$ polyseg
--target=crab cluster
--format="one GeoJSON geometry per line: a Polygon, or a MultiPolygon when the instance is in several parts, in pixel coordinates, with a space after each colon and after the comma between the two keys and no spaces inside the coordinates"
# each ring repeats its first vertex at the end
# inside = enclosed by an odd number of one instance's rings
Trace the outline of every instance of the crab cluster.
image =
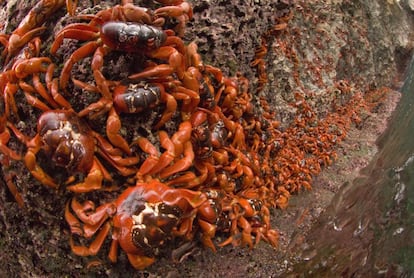
{"type": "MultiPolygon", "coordinates": [[[[40,56],[41,41],[38,37],[47,16],[63,6],[62,1],[40,1],[23,22],[10,36],[2,35],[0,42],[4,45],[3,68],[0,79],[3,107],[0,120],[0,149],[3,166],[10,160],[23,160],[33,177],[46,186],[57,189],[63,183],[75,196],[66,206],[65,218],[71,230],[70,243],[73,253],[82,256],[96,255],[110,232],[113,237],[108,258],[115,263],[119,246],[125,251],[131,264],[139,270],[153,264],[161,249],[171,245],[181,247],[198,240],[211,249],[229,244],[253,246],[263,239],[276,247],[279,235],[270,225],[270,208],[286,208],[291,193],[311,187],[312,177],[320,172],[321,166],[330,164],[335,155],[333,147],[343,139],[352,120],[356,120],[357,101],[349,101],[349,106],[337,107],[330,117],[319,120],[302,95],[296,94],[294,106],[298,112],[292,127],[281,130],[272,110],[265,99],[251,93],[248,80],[240,74],[233,77],[226,77],[219,68],[204,63],[195,43],[183,42],[186,24],[192,17],[192,7],[187,1],[158,0],[154,10],[125,1],[120,5],[103,9],[94,15],[84,14],[73,18],[81,22],[68,24],[56,33],[48,56],[40,56]],[[21,117],[14,99],[16,92],[23,92],[27,103],[40,111],[36,134],[31,137],[19,130],[14,123],[21,117]],[[141,64],[122,76],[109,76],[105,71],[110,56],[122,57],[126,55],[138,56],[141,64]],[[139,131],[139,121],[134,120],[151,111],[160,116],[146,133],[122,134],[124,123],[139,131]],[[64,67],[55,67],[66,39],[76,41],[81,45],[62,62],[64,67]],[[39,153],[45,154],[53,166],[65,172],[67,179],[63,181],[56,179],[40,162],[39,153]],[[88,199],[88,192],[111,191],[114,200],[98,205],[88,199]],[[81,90],[99,96],[86,105],[64,97],[81,90]],[[88,77],[81,81],[75,65],[88,57],[92,56],[88,77]],[[24,154],[18,153],[7,145],[12,135],[27,148],[24,154]],[[89,247],[76,242],[80,237],[90,240],[89,247]],[[97,128],[93,123],[98,119],[105,122],[105,128],[97,128]],[[224,235],[226,239],[217,244],[216,234],[224,235]]],[[[252,66],[258,66],[260,91],[266,82],[264,58],[266,48],[264,44],[256,52],[257,56],[252,66]]],[[[284,30],[291,15],[280,17],[277,25],[265,34],[267,39],[284,30]]],[[[22,198],[9,178],[7,184],[22,207],[22,198]]]]}

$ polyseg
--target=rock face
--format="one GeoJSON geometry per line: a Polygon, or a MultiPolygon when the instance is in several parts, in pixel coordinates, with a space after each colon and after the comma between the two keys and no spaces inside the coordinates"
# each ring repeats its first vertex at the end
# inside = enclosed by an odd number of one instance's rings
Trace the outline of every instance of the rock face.
{"type": "Polygon", "coordinates": [[[414,11],[414,2],[411,0],[407,0],[406,3],[409,7],[411,10],[412,11],[414,11]]]}
{"type": "MultiPolygon", "coordinates": [[[[351,87],[351,93],[367,91],[386,86],[396,89],[400,87],[408,63],[412,56],[414,23],[411,12],[413,8],[413,1],[355,0],[331,0],[327,1],[309,0],[298,1],[288,0],[249,0],[245,1],[203,0],[188,1],[193,4],[194,18],[188,25],[184,38],[187,43],[195,41],[205,63],[218,67],[227,75],[233,76],[239,73],[250,80],[250,91],[254,93],[257,101],[262,96],[269,101],[283,128],[291,123],[295,110],[290,104],[294,101],[294,94],[298,92],[308,97],[313,108],[323,118],[337,92],[336,87],[339,82],[346,82],[351,87]],[[263,58],[268,82],[259,90],[258,68],[251,65],[260,46],[268,51],[263,58]],[[269,36],[264,35],[278,24],[281,17],[288,17],[287,26],[269,36]]],[[[297,213],[304,212],[303,203],[297,202],[292,210],[272,212],[273,226],[281,231],[280,250],[275,250],[264,244],[260,244],[250,251],[241,247],[219,249],[216,254],[202,248],[198,249],[187,255],[187,260],[177,266],[167,258],[160,260],[142,273],[138,273],[128,264],[125,254],[121,254],[117,264],[111,265],[104,255],[96,259],[77,257],[71,253],[68,241],[68,228],[63,218],[65,204],[70,197],[63,189],[58,192],[54,192],[42,186],[30,176],[22,162],[14,162],[9,166],[2,165],[2,173],[12,171],[16,174],[14,180],[24,197],[26,206],[23,210],[18,207],[2,179],[0,190],[0,232],[1,260],[5,266],[0,273],[9,276],[56,276],[105,275],[125,278],[125,268],[131,276],[164,277],[186,276],[193,277],[203,275],[209,277],[228,276],[263,277],[281,273],[289,264],[287,251],[292,233],[304,233],[306,229],[298,231],[297,213]],[[96,266],[89,269],[85,267],[88,263],[96,266]]],[[[0,2],[2,8],[0,14],[5,23],[3,32],[10,33],[17,25],[36,1],[16,1],[0,2]]],[[[50,44],[55,30],[68,23],[63,10],[53,15],[45,33],[42,38],[46,44],[50,44]]],[[[319,205],[307,208],[310,214],[308,223],[322,211],[332,195],[322,196],[306,195],[320,200],[308,200],[306,204],[315,203],[319,205]]],[[[32,134],[36,124],[31,109],[26,109],[30,116],[19,127],[32,134]]],[[[92,1],[80,1],[78,11],[93,12],[92,1]]],[[[133,1],[143,6],[154,5],[154,1],[133,1]]],[[[382,120],[385,115],[372,113],[368,116],[371,120],[377,117],[382,120]]],[[[87,62],[78,67],[89,70],[87,62]]],[[[50,50],[43,44],[42,53],[50,50]]],[[[363,130],[365,126],[363,122],[358,128],[363,130]]],[[[110,5],[112,1],[105,1],[105,5],[110,5]]],[[[106,246],[101,254],[108,252],[106,246]]]]}
{"type": "Polygon", "coordinates": [[[255,49],[263,42],[263,34],[274,26],[276,19],[292,3],[293,17],[289,20],[287,29],[268,39],[266,44],[268,51],[265,57],[268,82],[259,96],[265,95],[272,103],[283,126],[288,126],[292,118],[292,110],[289,104],[293,101],[294,91],[306,94],[312,93],[318,96],[315,100],[321,113],[326,110],[332,96],[327,95],[325,91],[334,91],[335,82],[348,79],[356,89],[362,91],[387,86],[398,88],[411,54],[412,45],[411,36],[412,17],[404,8],[408,9],[407,5],[402,3],[380,3],[376,1],[326,1],[322,4],[317,1],[272,1],[245,1],[239,4],[226,1],[194,1],[195,15],[186,36],[197,43],[205,61],[219,67],[232,76],[239,71],[251,81],[250,85],[253,92],[258,85],[257,72],[250,64],[255,58],[255,49]]]}

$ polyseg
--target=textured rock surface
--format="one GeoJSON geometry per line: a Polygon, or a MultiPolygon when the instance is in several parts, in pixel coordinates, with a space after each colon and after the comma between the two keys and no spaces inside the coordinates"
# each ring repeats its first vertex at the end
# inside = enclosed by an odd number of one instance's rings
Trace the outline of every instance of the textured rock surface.
{"type": "MultiPolygon", "coordinates": [[[[22,163],[17,162],[10,165],[17,174],[15,182],[23,193],[27,207],[21,211],[4,185],[0,185],[0,242],[1,250],[0,259],[5,267],[0,270],[0,274],[16,276],[58,276],[105,275],[115,277],[126,276],[147,277],[197,277],[201,275],[208,277],[267,277],[280,274],[289,267],[294,255],[288,253],[290,240],[294,235],[295,244],[302,242],[307,228],[326,206],[340,184],[355,174],[355,169],[364,166],[375,151],[374,145],[375,139],[398,98],[398,93],[391,93],[388,99],[390,103],[379,108],[377,114],[368,115],[362,125],[350,132],[350,137],[339,150],[339,161],[314,182],[314,190],[295,196],[286,211],[272,210],[273,226],[281,231],[281,241],[279,250],[275,250],[262,242],[252,250],[228,247],[221,249],[215,254],[202,248],[197,249],[182,263],[176,265],[168,259],[162,259],[143,272],[137,272],[130,266],[124,254],[120,254],[120,261],[112,266],[105,257],[108,246],[103,249],[99,258],[103,264],[88,269],[84,266],[97,258],[82,258],[72,255],[68,243],[68,228],[63,218],[64,205],[71,196],[62,189],[58,194],[38,184],[27,172],[22,163]],[[368,137],[360,140],[362,134],[368,137]]],[[[413,24],[411,14],[407,14],[411,1],[403,2],[379,0],[369,1],[330,0],[326,1],[306,0],[294,2],[294,15],[288,24],[288,28],[268,43],[268,53],[265,58],[269,82],[261,93],[269,99],[283,125],[287,126],[292,119],[293,108],[289,104],[293,99],[293,93],[297,91],[309,96],[315,109],[323,116],[335,93],[334,84],[340,80],[348,80],[356,92],[388,85],[398,89],[403,78],[405,68],[412,55],[413,24]]],[[[194,0],[194,18],[190,23],[185,36],[186,42],[196,41],[205,62],[220,68],[229,76],[239,72],[250,79],[251,92],[255,92],[258,83],[256,70],[249,65],[254,60],[255,48],[261,44],[261,35],[275,24],[275,17],[288,0],[250,0],[244,1],[194,0]]],[[[2,8],[0,15],[6,19],[5,30],[10,32],[36,1],[17,1],[0,2],[2,8]]],[[[23,128],[29,133],[33,133],[35,114],[30,114],[23,128]]],[[[61,11],[52,16],[51,22],[58,22],[66,13],[61,11]]],[[[80,1],[80,10],[91,6],[93,1],[80,1]]],[[[53,23],[48,28],[48,33],[52,35],[55,27],[53,23]]],[[[134,1],[140,3],[151,4],[152,1],[134,1]]],[[[50,42],[51,38],[46,35],[43,39],[50,42]]],[[[25,109],[29,113],[35,113],[30,109],[25,109]]]]}

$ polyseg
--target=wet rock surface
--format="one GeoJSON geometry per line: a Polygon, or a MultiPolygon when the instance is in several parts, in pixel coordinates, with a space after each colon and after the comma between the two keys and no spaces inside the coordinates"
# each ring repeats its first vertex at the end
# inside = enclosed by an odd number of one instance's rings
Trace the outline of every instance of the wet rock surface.
{"type": "MultiPolygon", "coordinates": [[[[268,99],[282,125],[286,128],[293,119],[294,110],[290,104],[294,99],[294,92],[306,94],[312,92],[311,104],[321,117],[325,114],[335,93],[335,82],[346,80],[351,83],[353,91],[365,91],[386,86],[398,89],[404,77],[404,72],[412,53],[413,24],[411,14],[405,11],[409,3],[388,1],[289,1],[285,0],[273,1],[213,1],[192,1],[195,17],[188,25],[184,38],[186,43],[193,41],[197,43],[204,62],[219,68],[227,75],[232,76],[239,72],[250,80],[250,91],[255,92],[259,84],[256,69],[250,65],[255,58],[255,49],[261,44],[263,34],[276,24],[276,18],[284,14],[287,5],[292,4],[293,16],[288,22],[288,27],[269,40],[265,58],[268,82],[256,97],[264,96],[268,99]]],[[[339,187],[357,174],[357,170],[364,167],[375,152],[375,139],[385,127],[388,118],[399,98],[399,92],[391,91],[374,113],[366,114],[361,124],[350,131],[347,138],[338,149],[338,160],[315,179],[312,190],[300,192],[297,196],[292,197],[286,210],[272,209],[272,224],[280,233],[280,244],[276,250],[262,241],[252,250],[239,247],[224,247],[213,253],[200,245],[187,254],[182,263],[173,263],[170,258],[162,258],[144,271],[136,271],[129,264],[125,254],[120,252],[118,264],[110,264],[106,256],[109,246],[109,239],[98,257],[84,258],[72,255],[69,245],[69,229],[63,217],[64,208],[71,195],[63,189],[55,192],[39,184],[28,172],[22,162],[13,162],[2,170],[16,173],[14,181],[24,196],[25,208],[20,210],[3,181],[0,187],[0,258],[4,266],[0,271],[1,275],[30,277],[43,276],[69,276],[157,277],[265,277],[282,275],[298,258],[289,252],[292,246],[306,244],[306,232],[325,208],[339,187]]],[[[0,14],[5,19],[4,32],[10,33],[36,1],[17,1],[0,2],[2,9],[0,14]]],[[[66,24],[65,13],[63,9],[52,16],[51,23],[42,38],[46,42],[41,51],[46,54],[56,29],[66,24]]],[[[30,135],[34,135],[38,112],[22,104],[18,107],[28,115],[20,127],[30,135]]],[[[124,62],[116,55],[107,59],[114,61],[114,75],[122,76],[124,62]]],[[[92,12],[92,1],[80,1],[78,11],[92,12]]],[[[78,66],[88,75],[88,59],[78,66]]],[[[135,1],[143,6],[154,5],[152,1],[135,1]]],[[[75,47],[68,42],[65,46],[69,53],[75,47]]],[[[126,123],[125,132],[133,136],[126,123]]],[[[111,5],[110,1],[105,1],[105,5],[111,5]]]]}

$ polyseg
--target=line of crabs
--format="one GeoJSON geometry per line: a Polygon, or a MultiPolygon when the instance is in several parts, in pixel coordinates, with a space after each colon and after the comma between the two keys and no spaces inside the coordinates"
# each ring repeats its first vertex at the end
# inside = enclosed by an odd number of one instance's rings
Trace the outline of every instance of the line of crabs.
{"type": "MultiPolygon", "coordinates": [[[[302,96],[297,93],[295,106],[299,111],[293,127],[280,132],[274,113],[264,99],[260,99],[260,109],[254,104],[247,79],[241,76],[225,77],[219,69],[204,63],[194,43],[185,45],[181,38],[192,15],[192,7],[188,2],[179,0],[157,0],[162,5],[154,11],[134,5],[129,1],[103,10],[94,15],[79,15],[75,17],[89,22],[68,24],[57,33],[50,49],[51,55],[56,55],[65,38],[85,42],[67,58],[57,78],[55,65],[50,57],[40,57],[40,33],[46,28],[41,26],[49,16],[64,5],[64,1],[40,1],[11,35],[0,36],[0,41],[5,47],[3,54],[4,64],[0,79],[4,108],[0,121],[0,149],[3,166],[11,160],[23,160],[31,174],[44,185],[57,189],[59,184],[37,162],[39,152],[44,152],[54,165],[66,170],[70,176],[64,183],[67,189],[77,194],[100,190],[117,190],[115,175],[124,176],[131,184],[114,201],[97,206],[91,201],[79,202],[75,196],[66,206],[65,218],[71,229],[70,245],[73,252],[81,256],[97,255],[109,233],[113,236],[108,258],[113,262],[117,261],[118,245],[124,250],[133,268],[142,269],[152,264],[162,249],[178,242],[179,249],[188,249],[189,243],[199,240],[207,247],[216,250],[215,236],[220,232],[228,237],[217,246],[234,245],[247,245],[251,248],[262,239],[276,247],[278,239],[278,232],[271,228],[269,207],[286,208],[291,192],[310,187],[312,176],[319,174],[321,165],[330,164],[335,154],[332,148],[344,138],[354,109],[351,105],[320,123],[302,96]],[[142,135],[129,143],[121,134],[122,114],[137,114],[161,106],[164,111],[152,130],[157,142],[152,142],[142,135]],[[112,51],[138,54],[147,58],[142,71],[130,74],[125,80],[109,80],[103,73],[105,58],[112,51]],[[23,133],[13,124],[12,119],[18,118],[18,109],[13,96],[23,90],[26,102],[42,112],[37,123],[37,134],[31,138],[23,133]],[[63,96],[70,86],[98,94],[101,98],[76,112],[63,96]],[[90,55],[94,83],[77,80],[72,75],[74,65],[90,55]],[[12,134],[26,146],[27,150],[24,156],[7,147],[12,134]],[[90,126],[89,121],[100,117],[106,117],[106,134],[102,135],[90,126]],[[92,240],[88,247],[74,243],[77,236],[92,240]],[[176,131],[168,133],[164,126],[174,120],[176,131]],[[84,178],[78,181],[79,173],[84,174],[84,178]]],[[[23,201],[9,176],[6,182],[19,204],[23,207],[23,201]]],[[[68,1],[68,11],[74,15],[74,2],[68,1]]],[[[278,24],[277,31],[287,27],[278,24]]]]}

